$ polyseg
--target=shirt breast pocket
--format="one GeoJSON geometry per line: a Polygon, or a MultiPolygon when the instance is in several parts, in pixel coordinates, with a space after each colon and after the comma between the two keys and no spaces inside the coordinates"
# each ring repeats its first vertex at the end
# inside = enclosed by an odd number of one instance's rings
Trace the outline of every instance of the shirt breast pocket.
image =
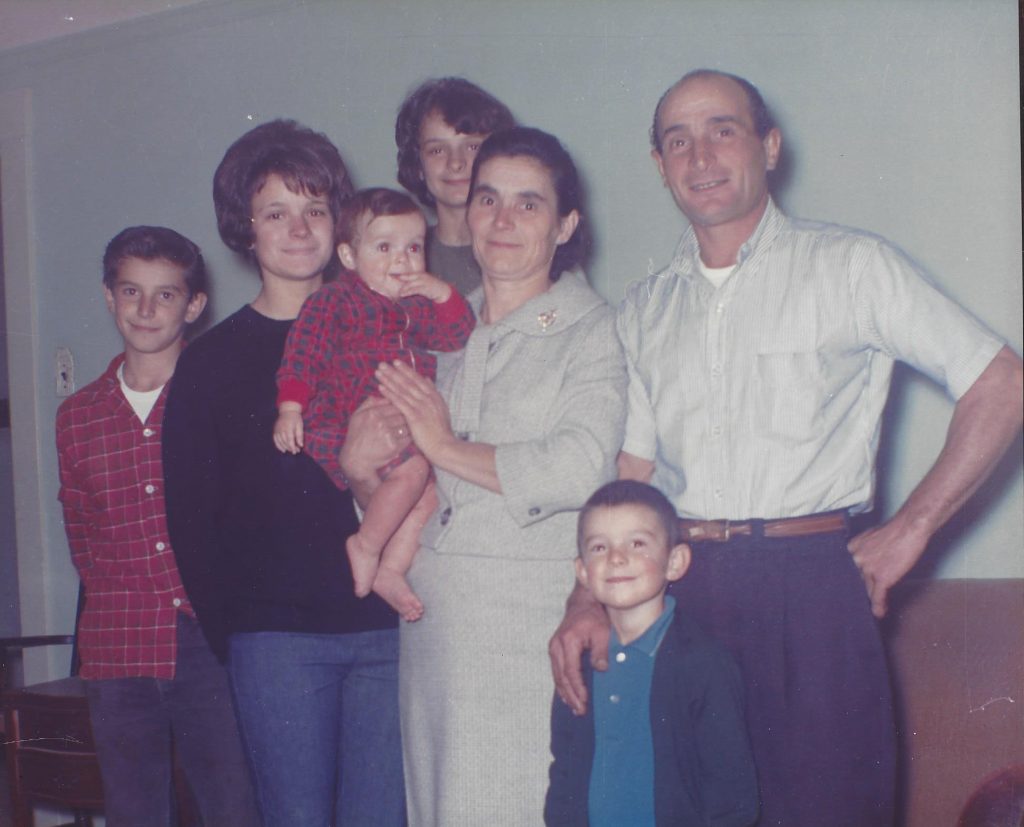
{"type": "Polygon", "coordinates": [[[818,351],[811,350],[761,353],[756,354],[755,400],[753,429],[760,436],[794,446],[818,439],[823,431],[822,409],[825,403],[824,362],[818,351]]]}

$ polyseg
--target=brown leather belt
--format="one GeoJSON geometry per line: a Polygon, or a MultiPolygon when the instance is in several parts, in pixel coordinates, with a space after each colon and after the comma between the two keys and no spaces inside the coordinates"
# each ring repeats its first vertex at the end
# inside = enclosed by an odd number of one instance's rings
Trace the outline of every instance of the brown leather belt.
{"type": "Polygon", "coordinates": [[[755,534],[755,525],[760,525],[762,536],[766,538],[787,538],[813,535],[838,531],[846,527],[847,521],[845,512],[838,511],[784,519],[758,521],[696,520],[681,518],[679,522],[683,540],[691,542],[704,541],[725,542],[736,536],[749,536],[755,534]]]}

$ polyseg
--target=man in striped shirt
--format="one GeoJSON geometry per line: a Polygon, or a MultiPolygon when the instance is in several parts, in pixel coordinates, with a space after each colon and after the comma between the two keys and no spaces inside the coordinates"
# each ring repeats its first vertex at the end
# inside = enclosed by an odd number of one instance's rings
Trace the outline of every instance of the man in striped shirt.
{"type": "MultiPolygon", "coordinates": [[[[731,649],[741,664],[747,688],[748,721],[761,790],[761,825],[880,827],[893,821],[895,790],[895,734],[887,668],[874,616],[885,615],[888,591],[922,555],[929,540],[986,478],[1020,430],[1022,418],[1022,361],[976,320],[929,284],[916,265],[884,240],[864,232],[785,217],[769,196],[767,177],[778,161],[782,137],[756,88],[740,77],[699,69],[674,84],[658,102],[651,134],[654,162],[689,225],[668,268],[631,287],[618,316],[630,374],[627,426],[619,475],[652,482],[672,499],[694,553],[690,574],[670,590],[688,613],[731,649]],[[957,402],[945,445],[935,464],[896,514],[877,527],[850,538],[848,516],[871,508],[880,422],[895,359],[906,362],[941,383],[957,402]]],[[[599,670],[606,664],[607,619],[578,589],[550,648],[559,694],[579,713],[587,702],[578,670],[583,647],[599,670]]]]}
{"type": "Polygon", "coordinates": [[[260,824],[235,720],[226,671],[207,646],[182,585],[169,540],[165,514],[161,435],[166,388],[181,351],[186,326],[200,316],[206,304],[206,269],[200,251],[192,242],[167,227],[127,227],[108,244],[103,260],[105,299],[125,346],[102,376],[66,400],[58,411],[56,429],[64,519],[72,560],[84,585],[85,603],[77,630],[82,676],[86,681],[92,726],[104,784],[105,814],[109,827],[168,827],[172,823],[171,740],[205,824],[246,826],[260,824]]]}

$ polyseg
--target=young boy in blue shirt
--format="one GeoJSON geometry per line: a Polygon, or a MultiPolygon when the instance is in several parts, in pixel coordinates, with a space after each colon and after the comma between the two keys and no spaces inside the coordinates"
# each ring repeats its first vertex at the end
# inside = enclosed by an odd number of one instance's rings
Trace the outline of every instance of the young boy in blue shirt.
{"type": "Polygon", "coordinates": [[[607,610],[613,631],[607,672],[586,672],[591,699],[585,714],[578,717],[555,696],[552,714],[552,762],[544,822],[551,827],[606,827],[626,825],[633,827],[746,827],[756,820],[758,809],[757,781],[744,720],[742,687],[738,668],[729,654],[675,608],[675,599],[665,594],[668,582],[682,578],[690,562],[690,548],[679,540],[677,516],[670,502],[657,489],[640,482],[620,480],[601,487],[579,513],[577,578],[607,610]]]}

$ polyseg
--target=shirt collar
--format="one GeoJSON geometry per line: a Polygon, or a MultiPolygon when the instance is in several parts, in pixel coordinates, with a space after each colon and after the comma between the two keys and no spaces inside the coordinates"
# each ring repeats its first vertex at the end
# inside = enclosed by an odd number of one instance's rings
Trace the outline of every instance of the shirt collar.
{"type": "MultiPolygon", "coordinates": [[[[500,335],[499,331],[514,330],[527,336],[540,337],[559,334],[596,307],[604,303],[603,299],[591,289],[582,270],[575,268],[565,272],[544,292],[530,299],[521,306],[493,325],[494,335],[500,335]]],[[[479,319],[484,299],[483,290],[472,292],[470,302],[475,314],[479,319]]]]}
{"type": "Polygon", "coordinates": [[[672,596],[666,594],[664,610],[655,621],[640,637],[628,644],[622,645],[618,640],[617,634],[613,630],[612,651],[636,650],[653,658],[656,654],[675,612],[676,602],[672,596]]]}
{"type": "Polygon", "coordinates": [[[106,382],[113,385],[119,385],[118,375],[118,370],[125,361],[125,353],[122,351],[113,358],[108,365],[101,378],[106,382]]]}
{"type": "MultiPolygon", "coordinates": [[[[770,196],[764,214],[752,234],[740,247],[737,258],[737,264],[741,265],[755,253],[771,245],[787,221],[787,217],[775,204],[770,196]]],[[[673,268],[678,272],[692,276],[700,273],[698,260],[699,246],[694,229],[690,226],[679,241],[673,261],[673,268]]]]}

